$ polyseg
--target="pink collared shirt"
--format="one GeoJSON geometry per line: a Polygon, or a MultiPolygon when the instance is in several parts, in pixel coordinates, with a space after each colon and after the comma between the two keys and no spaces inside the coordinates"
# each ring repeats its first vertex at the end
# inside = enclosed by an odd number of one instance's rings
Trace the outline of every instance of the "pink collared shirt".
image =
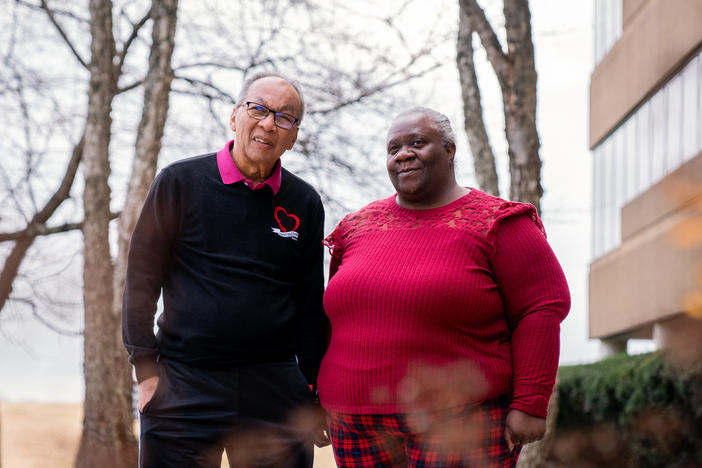
{"type": "Polygon", "coordinates": [[[282,167],[279,159],[276,163],[272,173],[267,179],[262,182],[257,183],[245,178],[235,164],[231,155],[231,149],[235,140],[230,140],[217,154],[217,163],[221,178],[224,184],[233,184],[237,182],[242,181],[253,190],[259,190],[268,185],[276,196],[281,186],[282,174],[282,167]]]}

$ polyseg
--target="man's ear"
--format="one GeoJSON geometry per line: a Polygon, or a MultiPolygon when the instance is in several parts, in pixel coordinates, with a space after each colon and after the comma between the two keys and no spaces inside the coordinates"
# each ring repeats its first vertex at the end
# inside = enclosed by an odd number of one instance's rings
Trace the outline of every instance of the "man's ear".
{"type": "Polygon", "coordinates": [[[234,132],[236,132],[236,118],[238,107],[235,106],[232,111],[230,118],[230,129],[234,132]]]}
{"type": "Polygon", "coordinates": [[[291,150],[293,147],[297,139],[299,128],[300,127],[294,127],[294,135],[292,135],[292,138],[288,146],[287,145],[287,150],[291,150]]]}

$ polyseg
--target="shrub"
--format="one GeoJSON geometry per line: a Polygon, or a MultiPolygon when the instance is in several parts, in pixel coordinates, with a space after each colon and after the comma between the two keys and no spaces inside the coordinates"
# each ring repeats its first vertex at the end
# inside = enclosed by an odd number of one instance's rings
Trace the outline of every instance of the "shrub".
{"type": "Polygon", "coordinates": [[[560,367],[558,381],[558,412],[552,460],[562,463],[589,461],[597,466],[680,467],[702,466],[702,361],[683,370],[671,364],[662,351],[634,356],[618,355],[593,364],[560,367]]]}

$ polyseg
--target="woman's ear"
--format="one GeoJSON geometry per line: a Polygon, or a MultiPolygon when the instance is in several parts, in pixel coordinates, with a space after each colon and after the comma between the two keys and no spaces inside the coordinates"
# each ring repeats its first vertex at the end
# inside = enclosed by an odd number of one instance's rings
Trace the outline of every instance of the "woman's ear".
{"type": "Polygon", "coordinates": [[[445,147],[449,155],[449,160],[452,164],[455,156],[456,148],[456,147],[455,143],[451,142],[450,142],[445,145],[445,147]]]}

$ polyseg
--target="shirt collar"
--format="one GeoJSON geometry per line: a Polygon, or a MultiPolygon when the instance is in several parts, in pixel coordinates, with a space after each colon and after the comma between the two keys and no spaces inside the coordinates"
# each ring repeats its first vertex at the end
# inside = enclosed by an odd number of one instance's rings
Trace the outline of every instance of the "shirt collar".
{"type": "Polygon", "coordinates": [[[217,154],[217,164],[223,184],[233,184],[237,182],[242,181],[253,190],[258,190],[268,185],[276,196],[280,189],[282,178],[282,166],[280,160],[277,161],[270,176],[262,182],[256,183],[245,178],[235,164],[231,155],[231,150],[233,146],[234,140],[230,140],[217,154]]]}

